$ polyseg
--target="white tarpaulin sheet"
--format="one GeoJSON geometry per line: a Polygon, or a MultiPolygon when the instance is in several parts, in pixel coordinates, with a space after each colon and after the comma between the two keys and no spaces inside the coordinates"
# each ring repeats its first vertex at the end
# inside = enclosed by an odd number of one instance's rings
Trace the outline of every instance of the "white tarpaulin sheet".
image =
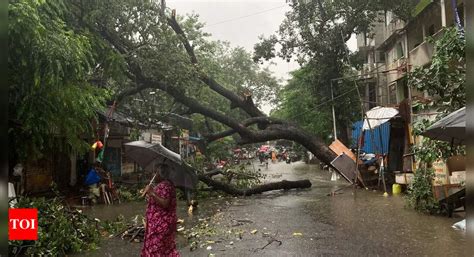
{"type": "Polygon", "coordinates": [[[366,112],[362,129],[365,130],[373,129],[388,121],[399,113],[397,109],[388,107],[383,107],[377,106],[366,112]]]}
{"type": "Polygon", "coordinates": [[[466,230],[466,220],[464,220],[466,219],[462,220],[458,222],[455,223],[452,227],[456,229],[462,230],[466,230]]]}

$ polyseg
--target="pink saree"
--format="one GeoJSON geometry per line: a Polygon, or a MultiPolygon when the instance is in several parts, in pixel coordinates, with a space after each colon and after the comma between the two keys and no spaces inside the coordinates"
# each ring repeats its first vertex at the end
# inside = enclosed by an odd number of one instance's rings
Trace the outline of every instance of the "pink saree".
{"type": "Polygon", "coordinates": [[[155,199],[149,198],[146,213],[146,224],[144,242],[141,254],[142,257],[179,257],[179,253],[176,248],[176,244],[175,240],[177,216],[176,215],[176,193],[174,185],[168,181],[161,181],[153,190],[158,196],[166,199],[170,199],[170,204],[168,209],[165,209],[159,206],[155,199]]]}

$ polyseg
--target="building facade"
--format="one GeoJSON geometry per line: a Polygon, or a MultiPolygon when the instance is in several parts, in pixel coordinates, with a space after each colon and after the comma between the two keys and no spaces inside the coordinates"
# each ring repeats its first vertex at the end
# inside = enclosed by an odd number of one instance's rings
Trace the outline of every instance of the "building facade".
{"type": "Polygon", "coordinates": [[[456,9],[463,26],[465,25],[464,19],[465,15],[464,0],[434,0],[430,1],[421,1],[417,8],[417,14],[408,22],[399,19],[390,11],[381,13],[374,23],[371,32],[357,35],[357,46],[360,53],[364,55],[366,61],[359,73],[365,86],[364,98],[366,110],[377,105],[382,106],[397,106],[404,100],[408,98],[413,99],[429,97],[426,92],[418,92],[414,89],[408,88],[407,83],[407,72],[415,67],[426,66],[430,64],[433,54],[434,46],[425,39],[429,37],[439,38],[443,33],[442,28],[455,25],[455,11],[456,9]],[[453,1],[457,5],[455,10],[453,1]]]}
{"type": "Polygon", "coordinates": [[[365,62],[359,73],[359,84],[362,89],[362,99],[366,111],[376,106],[394,107],[399,109],[401,119],[391,120],[389,156],[389,170],[405,172],[413,171],[414,163],[410,152],[411,146],[417,142],[412,135],[413,122],[423,119],[434,119],[437,115],[436,110],[426,110],[422,112],[414,112],[411,107],[414,101],[428,101],[433,97],[426,92],[421,92],[408,86],[409,72],[416,67],[425,67],[430,65],[434,50],[434,45],[427,41],[428,37],[438,38],[443,35],[443,27],[456,26],[456,17],[458,15],[461,27],[465,25],[464,19],[465,15],[464,0],[421,0],[414,10],[412,19],[406,22],[398,18],[390,11],[382,12],[373,23],[371,33],[357,34],[357,41],[358,51],[364,56],[365,62]]]}

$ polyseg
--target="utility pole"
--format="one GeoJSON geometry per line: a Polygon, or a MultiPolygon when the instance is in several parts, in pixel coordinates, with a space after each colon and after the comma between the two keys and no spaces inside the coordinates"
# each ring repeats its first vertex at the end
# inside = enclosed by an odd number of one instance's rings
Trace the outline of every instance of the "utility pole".
{"type": "Polygon", "coordinates": [[[332,110],[333,124],[334,140],[337,140],[337,136],[336,123],[335,113],[335,109],[334,105],[335,105],[334,101],[333,86],[333,80],[330,81],[331,90],[332,106],[332,110]]]}

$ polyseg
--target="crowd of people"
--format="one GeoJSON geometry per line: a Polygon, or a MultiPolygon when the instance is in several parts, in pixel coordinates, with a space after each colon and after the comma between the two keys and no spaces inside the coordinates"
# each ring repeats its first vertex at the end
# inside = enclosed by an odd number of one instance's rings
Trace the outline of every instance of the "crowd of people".
{"type": "Polygon", "coordinates": [[[260,165],[268,167],[269,160],[271,160],[273,164],[274,163],[281,161],[285,161],[287,163],[291,163],[291,153],[290,149],[283,147],[278,147],[272,148],[268,146],[268,147],[264,145],[265,146],[261,146],[256,152],[257,157],[258,156],[260,163],[260,165]]]}

